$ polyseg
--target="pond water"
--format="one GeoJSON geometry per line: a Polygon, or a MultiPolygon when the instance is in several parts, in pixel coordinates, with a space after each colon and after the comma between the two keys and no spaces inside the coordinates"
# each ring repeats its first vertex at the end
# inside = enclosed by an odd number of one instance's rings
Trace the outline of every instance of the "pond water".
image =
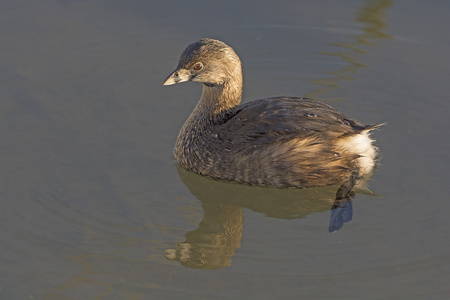
{"type": "Polygon", "coordinates": [[[448,1],[347,0],[343,1],[211,1],[3,1],[0,5],[0,202],[0,299],[445,299],[450,297],[450,204],[447,172],[450,168],[449,140],[450,115],[450,38],[447,27],[450,5],[448,1]],[[318,98],[365,124],[389,123],[374,133],[383,160],[369,184],[370,192],[358,192],[353,201],[353,218],[339,230],[329,234],[330,206],[337,187],[291,190],[251,187],[215,181],[182,171],[171,156],[177,133],[199,98],[201,85],[190,83],[163,88],[162,82],[175,67],[181,52],[188,44],[203,37],[217,38],[231,44],[242,59],[244,68],[244,102],[262,97],[286,95],[318,98]]]}

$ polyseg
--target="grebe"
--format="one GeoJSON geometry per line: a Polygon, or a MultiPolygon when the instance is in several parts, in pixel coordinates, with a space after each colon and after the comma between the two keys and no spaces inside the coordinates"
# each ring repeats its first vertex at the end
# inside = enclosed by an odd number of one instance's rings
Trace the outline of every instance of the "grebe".
{"type": "Polygon", "coordinates": [[[206,38],[190,44],[181,55],[177,68],[165,81],[164,85],[193,81],[203,83],[203,90],[200,100],[182,127],[177,139],[174,151],[175,158],[182,167],[193,172],[215,178],[262,186],[272,186],[282,188],[294,187],[299,188],[332,185],[350,181],[352,189],[355,179],[370,176],[376,163],[377,152],[369,135],[370,131],[382,125],[362,125],[344,115],[330,106],[321,102],[305,98],[291,97],[275,97],[256,100],[240,105],[243,85],[241,61],[233,49],[221,41],[206,38]]]}

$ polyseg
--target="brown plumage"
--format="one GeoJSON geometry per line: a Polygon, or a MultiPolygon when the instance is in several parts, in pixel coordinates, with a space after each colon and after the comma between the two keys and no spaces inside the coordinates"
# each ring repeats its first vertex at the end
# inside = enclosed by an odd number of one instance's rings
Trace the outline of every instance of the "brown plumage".
{"type": "Polygon", "coordinates": [[[203,83],[203,93],[197,105],[183,126],[178,136],[174,152],[176,160],[184,168],[193,172],[216,178],[230,180],[256,185],[283,187],[302,187],[323,186],[345,182],[356,173],[359,178],[371,175],[376,159],[376,151],[368,132],[380,125],[362,125],[350,119],[329,105],[311,99],[291,97],[277,97],[257,100],[240,105],[242,93],[242,75],[241,62],[233,49],[224,43],[213,39],[203,39],[188,46],[181,56],[177,69],[165,80],[164,86],[185,81],[195,81],[203,83]]]}

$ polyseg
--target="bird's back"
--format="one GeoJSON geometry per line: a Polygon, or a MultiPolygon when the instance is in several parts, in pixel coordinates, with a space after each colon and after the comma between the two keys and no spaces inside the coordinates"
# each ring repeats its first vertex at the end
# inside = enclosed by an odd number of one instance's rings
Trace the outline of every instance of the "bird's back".
{"type": "MultiPolygon", "coordinates": [[[[346,180],[350,173],[360,168],[360,157],[368,155],[363,152],[371,149],[375,150],[367,133],[372,127],[362,125],[350,119],[332,107],[321,102],[303,98],[279,97],[252,101],[229,110],[219,115],[213,120],[188,124],[180,133],[174,155],[183,167],[197,173],[217,178],[242,182],[250,184],[283,187],[300,187],[321,186],[340,183],[346,180]],[[365,144],[363,147],[348,148],[352,141],[365,144]]],[[[365,162],[372,164],[372,168],[366,168],[366,173],[373,168],[375,156],[371,153],[365,162]]]]}

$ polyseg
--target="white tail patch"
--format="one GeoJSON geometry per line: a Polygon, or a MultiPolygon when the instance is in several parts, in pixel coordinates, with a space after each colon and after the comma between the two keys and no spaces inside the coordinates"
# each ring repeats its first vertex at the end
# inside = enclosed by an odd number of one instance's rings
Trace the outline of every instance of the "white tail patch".
{"type": "Polygon", "coordinates": [[[376,148],[372,144],[373,140],[371,139],[369,133],[369,129],[358,134],[352,135],[347,137],[343,137],[337,140],[336,145],[338,151],[349,152],[353,154],[358,155],[357,162],[360,171],[360,175],[364,176],[371,174],[375,166],[375,162],[377,155],[376,148]]]}

